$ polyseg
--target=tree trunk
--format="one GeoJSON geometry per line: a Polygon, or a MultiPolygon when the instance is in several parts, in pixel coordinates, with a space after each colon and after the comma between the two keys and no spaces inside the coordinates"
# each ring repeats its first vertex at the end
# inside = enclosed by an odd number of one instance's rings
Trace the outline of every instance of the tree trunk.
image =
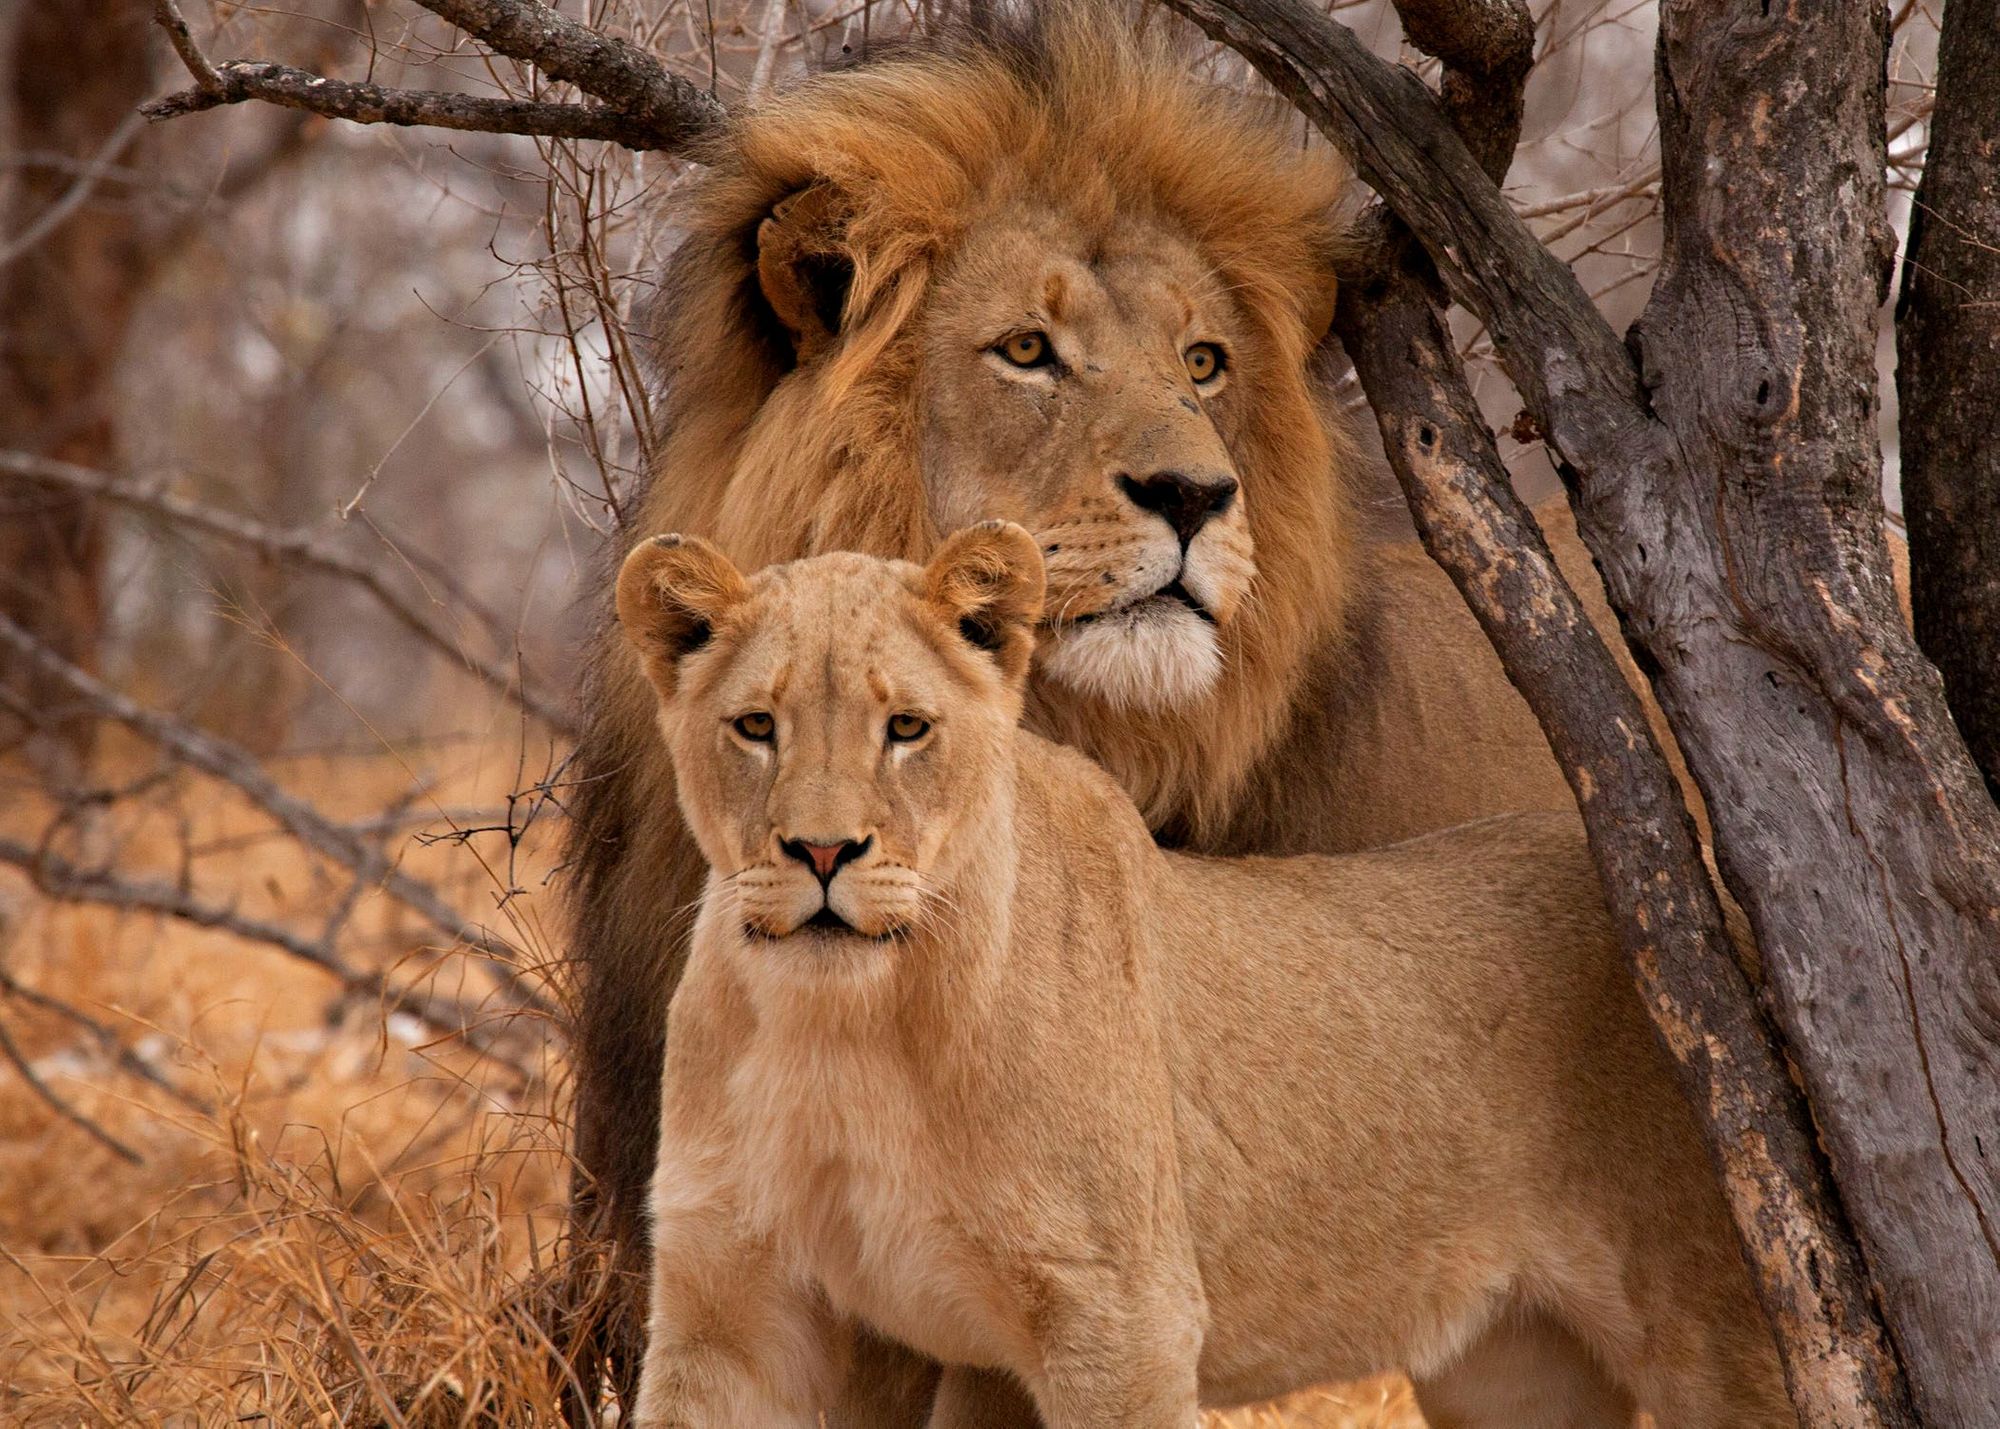
{"type": "Polygon", "coordinates": [[[1950,0],[1943,17],[1937,90],[1926,168],[1915,199],[1897,317],[1903,497],[1911,536],[1912,592],[1918,640],[1942,673],[1950,708],[1991,789],[2000,796],[2000,178],[2000,0],[1950,0]]]}
{"type": "Polygon", "coordinates": [[[1962,1429],[2000,1424],[2000,892],[2000,818],[1946,712],[1941,683],[1901,623],[1882,531],[1872,348],[1892,251],[1885,219],[1883,90],[1888,16],[1880,3],[1770,5],[1763,0],[1670,0],[1663,5],[1658,80],[1667,251],[1654,296],[1628,344],[1619,344],[1570,273],[1527,234],[1415,79],[1369,57],[1352,36],[1297,0],[1172,0],[1246,53],[1336,140],[1424,243],[1460,298],[1491,327],[1497,350],[1548,437],[1613,603],[1709,804],[1723,871],[1752,920],[1776,1010],[1925,1423],[1962,1429]]]}
{"type": "Polygon", "coordinates": [[[1964,1429],[2000,1424],[2000,883],[2000,818],[1953,728],[1938,677],[1904,630],[1882,528],[1880,453],[1876,433],[1875,323],[1894,250],[1886,221],[1884,96],[1887,8],[1850,1],[1765,16],[1748,4],[1671,4],[1663,7],[1658,91],[1667,218],[1663,269],[1636,335],[1641,375],[1678,456],[1645,511],[1600,488],[1581,503],[1598,558],[1623,566],[1619,606],[1637,617],[1666,711],[1711,808],[1724,874],[1752,917],[1774,999],[1926,1424],[1964,1429]]]}
{"type": "MultiPolygon", "coordinates": [[[[6,91],[12,152],[23,156],[1,246],[26,245],[0,273],[0,445],[104,470],[117,466],[111,415],[102,398],[148,268],[135,214],[116,179],[87,172],[92,163],[130,165],[141,143],[134,108],[148,95],[152,8],[143,0],[108,0],[85,19],[71,6],[41,3],[18,6],[6,91]]],[[[101,623],[102,519],[93,501],[17,483],[0,498],[0,610],[74,663],[91,664],[101,623]]],[[[11,670],[0,681],[0,699],[19,702],[76,756],[88,752],[91,725],[84,716],[58,717],[61,699],[32,679],[11,670]]]]}

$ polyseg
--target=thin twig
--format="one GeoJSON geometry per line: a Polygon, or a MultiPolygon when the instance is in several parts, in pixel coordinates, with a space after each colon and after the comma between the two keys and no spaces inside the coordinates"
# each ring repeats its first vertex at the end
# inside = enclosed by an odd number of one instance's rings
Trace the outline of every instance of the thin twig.
{"type": "MultiPolygon", "coordinates": [[[[161,489],[72,464],[16,451],[0,451],[0,472],[70,489],[154,514],[180,525],[256,550],[273,559],[311,568],[355,583],[410,632],[560,733],[574,734],[574,724],[563,705],[528,688],[506,665],[468,652],[456,635],[397,591],[389,577],[373,565],[332,548],[323,538],[304,530],[280,528],[168,493],[161,489]]],[[[488,612],[474,611],[494,629],[500,622],[488,612]]]]}
{"type": "MultiPolygon", "coordinates": [[[[121,877],[106,871],[85,869],[49,851],[0,834],[0,861],[24,870],[41,894],[56,901],[161,915],[277,949],[334,977],[346,992],[380,1001],[386,1011],[405,1011],[438,1032],[455,1037],[527,1075],[525,1068],[500,1054],[505,1039],[485,1031],[482,1015],[475,1007],[412,987],[395,988],[381,974],[349,965],[327,942],[306,938],[282,924],[250,916],[201,899],[179,887],[160,881],[121,877]]],[[[81,1013],[24,987],[0,970],[0,988],[91,1027],[103,1039],[113,1035],[81,1013]]],[[[154,1072],[140,1072],[147,1080],[166,1085],[154,1072]]]]}
{"type": "Polygon", "coordinates": [[[144,1158],[135,1150],[116,1138],[58,1094],[43,1080],[17,1046],[4,1022],[0,1020],[0,1054],[13,1065],[34,1092],[58,1114],[77,1126],[126,1161],[135,1165],[144,1164],[144,1158]]]}

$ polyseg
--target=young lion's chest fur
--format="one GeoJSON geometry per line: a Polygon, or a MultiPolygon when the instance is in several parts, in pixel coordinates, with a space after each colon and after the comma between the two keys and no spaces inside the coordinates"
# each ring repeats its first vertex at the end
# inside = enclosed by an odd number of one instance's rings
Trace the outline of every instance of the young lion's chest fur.
{"type": "Polygon", "coordinates": [[[951,1127],[942,1125],[935,1081],[894,1037],[826,1024],[808,1015],[762,1019],[714,1075],[713,1122],[701,1140],[723,1153],[698,1175],[725,1181],[747,1229],[769,1240],[782,1263],[799,1279],[819,1287],[832,1310],[948,1363],[994,1364],[996,1346],[1026,1348],[1030,1336],[986,1236],[960,1212],[967,1199],[957,1190],[967,1167],[951,1127]]]}

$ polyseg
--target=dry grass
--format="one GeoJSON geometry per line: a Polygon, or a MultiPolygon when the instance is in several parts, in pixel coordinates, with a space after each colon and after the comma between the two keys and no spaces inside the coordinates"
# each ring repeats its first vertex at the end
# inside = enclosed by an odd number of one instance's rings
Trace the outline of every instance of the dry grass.
{"type": "MultiPolygon", "coordinates": [[[[325,975],[281,954],[177,922],[51,903],[10,877],[0,879],[0,966],[12,980],[89,1012],[166,1078],[171,1091],[132,1073],[85,1028],[17,997],[0,994],[0,1023],[50,1091],[143,1159],[135,1165],[51,1106],[10,1066],[0,1072],[0,1418],[21,1425],[551,1424],[560,1392],[540,1346],[537,1314],[557,1252],[565,1181],[562,1066],[546,1052],[528,1076],[425,1036],[408,1016],[339,1000],[325,975]]],[[[237,800],[212,788],[188,789],[89,835],[126,869],[186,874],[250,912],[273,918],[320,916],[341,890],[237,800]]],[[[1286,1405],[1216,1417],[1217,1428],[1416,1429],[1422,1422],[1400,1380],[1300,1395],[1286,1405]]],[[[278,771],[288,784],[352,816],[392,802],[410,779],[399,760],[293,762],[278,771]]],[[[344,947],[351,959],[408,975],[424,958],[420,936],[382,899],[357,907],[344,947]]],[[[497,868],[474,848],[407,846],[405,867],[453,888],[463,907],[492,918],[497,868]]],[[[440,803],[491,803],[519,776],[514,761],[473,750],[433,792],[440,803]]],[[[510,905],[510,936],[545,949],[544,853],[510,905]]],[[[430,975],[476,993],[477,972],[445,954],[430,975]]],[[[18,834],[42,811],[14,809],[0,823],[18,834]]]]}

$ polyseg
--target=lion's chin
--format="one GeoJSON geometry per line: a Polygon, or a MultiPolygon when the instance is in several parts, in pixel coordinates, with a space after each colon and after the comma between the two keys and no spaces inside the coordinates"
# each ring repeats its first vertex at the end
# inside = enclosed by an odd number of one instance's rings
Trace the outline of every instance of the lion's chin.
{"type": "Polygon", "coordinates": [[[1057,632],[1047,643],[1040,667],[1047,679],[1120,710],[1163,712],[1188,707],[1209,693],[1220,677],[1224,663],[1213,625],[1179,602],[1154,601],[1057,632]]]}

